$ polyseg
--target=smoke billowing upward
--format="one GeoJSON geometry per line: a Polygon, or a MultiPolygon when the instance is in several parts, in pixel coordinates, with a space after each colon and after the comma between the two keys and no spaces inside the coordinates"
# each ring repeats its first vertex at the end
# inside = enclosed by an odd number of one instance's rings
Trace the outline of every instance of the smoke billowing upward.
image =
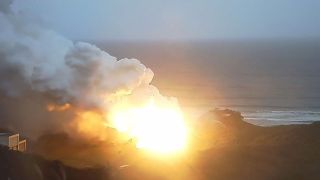
{"type": "Polygon", "coordinates": [[[0,105],[2,110],[0,112],[2,124],[24,132],[30,135],[38,134],[47,129],[61,128],[65,120],[73,119],[76,114],[73,110],[78,109],[85,109],[107,112],[109,108],[120,101],[129,101],[132,103],[139,103],[151,97],[162,102],[167,101],[171,101],[176,104],[174,99],[164,97],[160,95],[156,87],[150,85],[153,77],[153,72],[142,64],[139,60],[133,59],[117,59],[106,52],[93,45],[83,42],[73,42],[50,30],[45,28],[34,22],[29,21],[17,12],[12,11],[10,8],[11,1],[0,1],[0,84],[1,100],[0,105]],[[61,111],[69,108],[63,108],[66,104],[70,104],[69,112],[61,111]],[[49,103],[54,104],[49,108],[47,107],[49,103]]]}

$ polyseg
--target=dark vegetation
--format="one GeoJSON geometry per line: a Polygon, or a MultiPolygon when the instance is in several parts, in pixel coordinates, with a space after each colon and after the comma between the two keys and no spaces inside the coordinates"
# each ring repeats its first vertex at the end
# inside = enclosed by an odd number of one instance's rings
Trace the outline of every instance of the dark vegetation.
{"type": "Polygon", "coordinates": [[[104,180],[109,179],[108,170],[102,167],[91,168],[87,168],[79,169],[63,165],[60,161],[50,161],[46,160],[39,156],[23,153],[16,151],[10,150],[6,147],[0,145],[0,180],[63,180],[85,180],[89,179],[98,180],[104,180]]]}
{"type": "Polygon", "coordinates": [[[84,179],[93,180],[105,179],[130,180],[168,180],[205,180],[209,179],[226,180],[246,180],[250,179],[259,180],[283,180],[320,179],[320,123],[316,123],[304,125],[289,125],[266,127],[255,126],[244,121],[240,113],[229,110],[213,110],[202,116],[194,126],[196,130],[192,135],[191,152],[186,154],[182,161],[175,161],[169,158],[164,160],[144,156],[135,151],[130,143],[115,150],[116,144],[98,145],[75,142],[62,135],[47,135],[39,139],[32,151],[52,160],[46,160],[39,156],[10,151],[4,147],[0,147],[0,179],[6,179],[18,180],[22,179],[47,180],[80,180],[84,179]],[[124,169],[116,168],[128,163],[124,169]],[[82,167],[74,167],[80,163],[84,163],[82,167]],[[94,162],[98,162],[99,167],[93,166],[94,162]]]}
{"type": "Polygon", "coordinates": [[[258,127],[245,122],[240,113],[227,110],[216,110],[208,113],[204,118],[214,118],[220,121],[224,126],[223,131],[219,132],[219,135],[215,137],[219,142],[214,146],[200,153],[197,159],[196,168],[201,169],[202,179],[214,179],[225,180],[236,179],[240,180],[251,179],[262,180],[277,179],[281,180],[285,179],[289,180],[302,179],[320,179],[320,123],[316,123],[305,125],[288,125],[268,127],[258,127]]]}

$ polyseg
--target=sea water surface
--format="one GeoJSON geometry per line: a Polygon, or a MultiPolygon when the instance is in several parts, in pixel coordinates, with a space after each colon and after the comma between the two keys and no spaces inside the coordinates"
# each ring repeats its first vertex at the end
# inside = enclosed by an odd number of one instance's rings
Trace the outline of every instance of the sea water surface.
{"type": "Polygon", "coordinates": [[[294,40],[261,40],[215,41],[177,42],[93,42],[114,56],[121,58],[125,57],[138,59],[153,70],[155,74],[153,84],[157,86],[162,94],[177,97],[183,109],[189,117],[194,118],[211,109],[218,108],[228,108],[240,111],[247,121],[259,125],[267,125],[309,123],[320,120],[320,40],[294,40]]]}

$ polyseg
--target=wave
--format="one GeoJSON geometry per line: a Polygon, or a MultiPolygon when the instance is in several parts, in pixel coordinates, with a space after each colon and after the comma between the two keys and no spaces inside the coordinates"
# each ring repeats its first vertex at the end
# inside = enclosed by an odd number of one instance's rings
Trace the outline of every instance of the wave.
{"type": "Polygon", "coordinates": [[[310,123],[320,121],[320,110],[271,110],[266,109],[262,110],[259,110],[241,111],[245,119],[246,120],[250,122],[260,122],[271,123],[273,122],[278,124],[281,123],[285,124],[290,123],[295,123],[299,124],[304,123],[310,123]]]}

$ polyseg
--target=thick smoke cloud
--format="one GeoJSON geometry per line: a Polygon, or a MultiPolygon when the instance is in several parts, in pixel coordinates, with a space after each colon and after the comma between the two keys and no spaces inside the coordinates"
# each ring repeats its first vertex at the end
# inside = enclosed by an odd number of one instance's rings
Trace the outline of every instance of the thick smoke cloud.
{"type": "MultiPolygon", "coordinates": [[[[33,121],[27,121],[28,117],[23,118],[9,115],[20,109],[15,109],[16,104],[8,103],[12,100],[19,99],[20,103],[25,103],[20,99],[27,99],[31,106],[39,109],[39,103],[31,100],[34,96],[46,99],[38,101],[44,104],[49,101],[53,101],[53,103],[62,105],[69,102],[73,107],[90,108],[97,108],[107,112],[109,107],[121,99],[129,97],[130,101],[142,101],[144,96],[145,98],[153,96],[161,100],[167,101],[168,99],[160,95],[156,87],[150,85],[153,77],[153,72],[136,59],[122,59],[118,60],[104,51],[93,45],[83,42],[73,42],[50,30],[28,20],[18,13],[10,10],[10,1],[5,0],[0,2],[0,76],[1,108],[0,115],[5,116],[7,123],[14,127],[18,127],[21,123],[24,125],[23,130],[29,124],[37,123],[42,128],[48,125],[52,128],[52,123],[48,123],[52,117],[45,116],[33,117],[33,121]]],[[[40,113],[35,110],[29,111],[29,113],[38,114],[46,113],[43,108],[40,113]]],[[[61,123],[60,119],[52,121],[61,123]]]]}
{"type": "Polygon", "coordinates": [[[0,37],[1,71],[1,79],[0,88],[10,95],[16,96],[21,95],[27,90],[42,92],[48,92],[59,98],[64,102],[72,101],[89,105],[98,105],[102,99],[101,96],[113,93],[120,89],[130,91],[144,83],[149,84],[154,74],[136,59],[124,59],[118,60],[91,44],[80,42],[74,43],[54,32],[43,28],[38,25],[23,21],[23,17],[8,11],[7,4],[2,4],[0,18],[0,22],[1,32],[0,37]]]}

